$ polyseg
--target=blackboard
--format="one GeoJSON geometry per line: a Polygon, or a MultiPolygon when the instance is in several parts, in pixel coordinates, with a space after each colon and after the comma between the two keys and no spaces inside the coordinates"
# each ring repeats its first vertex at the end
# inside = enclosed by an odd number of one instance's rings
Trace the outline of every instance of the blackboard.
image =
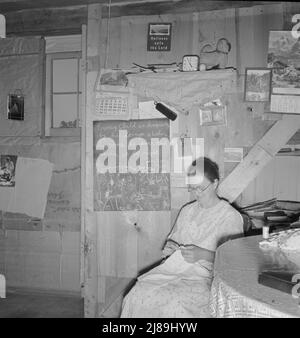
{"type": "Polygon", "coordinates": [[[162,152],[160,147],[159,156],[159,170],[155,173],[151,173],[149,168],[148,172],[138,172],[134,173],[130,172],[125,173],[121,172],[119,166],[120,162],[119,151],[124,152],[124,146],[127,151],[127,158],[129,158],[140,149],[139,147],[134,150],[128,150],[127,146],[133,138],[141,138],[145,140],[148,146],[148,164],[150,169],[151,164],[151,139],[156,138],[169,140],[169,120],[165,119],[151,119],[147,120],[113,121],[94,121],[93,135],[94,141],[94,211],[101,211],[141,210],[149,211],[154,210],[170,210],[170,172],[162,172],[162,152]],[[115,142],[116,146],[116,160],[115,173],[109,172],[99,172],[99,162],[97,165],[97,159],[99,159],[99,155],[104,154],[107,148],[99,150],[97,146],[102,138],[109,138],[115,142]],[[127,143],[124,145],[124,139],[120,138],[120,130],[127,133],[127,143]],[[123,148],[119,149],[121,141],[123,148]]]}

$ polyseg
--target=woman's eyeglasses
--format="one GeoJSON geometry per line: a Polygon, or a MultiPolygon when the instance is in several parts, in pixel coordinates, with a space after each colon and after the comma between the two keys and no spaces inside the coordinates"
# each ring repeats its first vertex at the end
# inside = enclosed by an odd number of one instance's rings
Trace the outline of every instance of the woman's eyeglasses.
{"type": "Polygon", "coordinates": [[[201,189],[201,186],[200,185],[194,186],[189,185],[188,188],[188,190],[189,192],[197,190],[201,193],[207,190],[208,188],[212,183],[209,183],[207,186],[201,189]]]}

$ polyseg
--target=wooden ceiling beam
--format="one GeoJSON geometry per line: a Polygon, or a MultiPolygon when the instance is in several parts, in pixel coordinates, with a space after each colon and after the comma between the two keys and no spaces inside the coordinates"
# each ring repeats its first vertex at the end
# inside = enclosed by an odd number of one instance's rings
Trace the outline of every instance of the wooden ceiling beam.
{"type": "MultiPolygon", "coordinates": [[[[158,11],[165,12],[173,8],[176,10],[203,11],[237,7],[250,7],[259,4],[271,3],[267,1],[215,1],[193,0],[111,0],[111,8],[113,16],[120,16],[120,13],[130,13],[127,15],[140,15],[135,13],[151,14],[158,11]]],[[[103,6],[106,11],[110,0],[0,0],[0,13],[5,14],[10,12],[14,12],[22,10],[37,9],[74,6],[79,6],[98,3],[103,5],[103,6]]],[[[275,3],[279,1],[274,1],[275,3]]]]}
{"type": "MultiPolygon", "coordinates": [[[[174,14],[181,14],[185,13],[198,12],[218,10],[230,8],[253,7],[251,6],[270,4],[273,2],[257,1],[216,1],[182,0],[175,1],[171,0],[166,0],[168,1],[148,2],[138,3],[122,5],[115,5],[111,7],[110,13],[111,17],[115,17],[137,15],[151,15],[174,14]]],[[[103,11],[103,18],[108,17],[108,8],[104,6],[103,11]]],[[[274,1],[275,4],[279,2],[274,1]]]]}
{"type": "MultiPolygon", "coordinates": [[[[25,9],[14,12],[9,12],[5,14],[6,20],[6,33],[8,37],[13,36],[48,35],[60,35],[77,34],[81,32],[81,25],[87,23],[87,5],[75,6],[25,9]]],[[[111,17],[147,15],[178,14],[206,11],[237,7],[250,7],[256,5],[261,5],[265,3],[260,1],[211,1],[189,0],[167,0],[156,2],[153,0],[127,0],[122,2],[122,6],[117,4],[121,0],[115,0],[110,12],[111,17]],[[130,2],[135,1],[135,3],[127,3],[130,2]]],[[[108,18],[108,8],[104,6],[102,10],[102,18],[108,18]]],[[[15,0],[14,2],[23,1],[27,0],[15,0]]],[[[0,0],[0,4],[4,1],[0,0]]],[[[53,0],[53,4],[57,0],[53,0]]],[[[87,2],[92,0],[84,0],[87,2]]],[[[79,2],[80,0],[74,0],[79,2]]]]}
{"type": "Polygon", "coordinates": [[[51,9],[53,8],[40,9],[24,10],[16,12],[13,12],[6,14],[6,33],[7,37],[24,36],[49,36],[62,35],[81,34],[81,30],[82,24],[87,24],[87,10],[88,6],[77,6],[73,7],[59,8],[51,9]]]}
{"type": "MultiPolygon", "coordinates": [[[[104,6],[109,6],[110,0],[0,0],[0,12],[5,14],[5,13],[29,9],[47,8],[75,6],[93,4],[101,4],[104,6]]],[[[135,4],[150,3],[170,1],[171,0],[111,0],[111,7],[117,5],[117,6],[131,4],[135,4]]],[[[180,0],[173,0],[174,2],[180,0]]]]}

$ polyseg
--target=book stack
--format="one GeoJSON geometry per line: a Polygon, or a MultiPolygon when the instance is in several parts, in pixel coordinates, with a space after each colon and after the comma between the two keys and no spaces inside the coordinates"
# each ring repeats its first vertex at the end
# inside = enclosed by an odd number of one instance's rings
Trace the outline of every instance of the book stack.
{"type": "Polygon", "coordinates": [[[279,152],[275,155],[278,156],[282,156],[286,155],[291,156],[300,156],[300,145],[298,144],[294,144],[296,145],[287,145],[283,148],[279,150],[279,152]]]}
{"type": "Polygon", "coordinates": [[[241,212],[245,213],[253,220],[257,219],[261,220],[265,224],[269,225],[274,230],[281,230],[281,228],[294,227],[300,227],[299,217],[300,215],[300,202],[294,201],[290,201],[278,200],[275,198],[269,200],[261,202],[256,203],[242,208],[241,212]]]}
{"type": "Polygon", "coordinates": [[[292,290],[295,286],[297,282],[293,282],[293,277],[296,273],[292,271],[278,270],[271,271],[273,270],[264,270],[259,274],[258,279],[258,283],[268,287],[276,289],[287,294],[292,295],[292,290]]]}

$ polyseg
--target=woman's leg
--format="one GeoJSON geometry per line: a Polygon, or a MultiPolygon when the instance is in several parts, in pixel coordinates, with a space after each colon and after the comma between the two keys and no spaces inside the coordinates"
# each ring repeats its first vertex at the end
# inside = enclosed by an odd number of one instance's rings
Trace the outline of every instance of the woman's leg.
{"type": "Polygon", "coordinates": [[[124,299],[121,317],[126,318],[136,318],[140,317],[145,318],[158,318],[162,317],[169,318],[209,317],[209,309],[208,307],[211,281],[211,278],[201,278],[198,280],[177,280],[168,282],[161,285],[145,281],[138,281],[124,299]]]}

